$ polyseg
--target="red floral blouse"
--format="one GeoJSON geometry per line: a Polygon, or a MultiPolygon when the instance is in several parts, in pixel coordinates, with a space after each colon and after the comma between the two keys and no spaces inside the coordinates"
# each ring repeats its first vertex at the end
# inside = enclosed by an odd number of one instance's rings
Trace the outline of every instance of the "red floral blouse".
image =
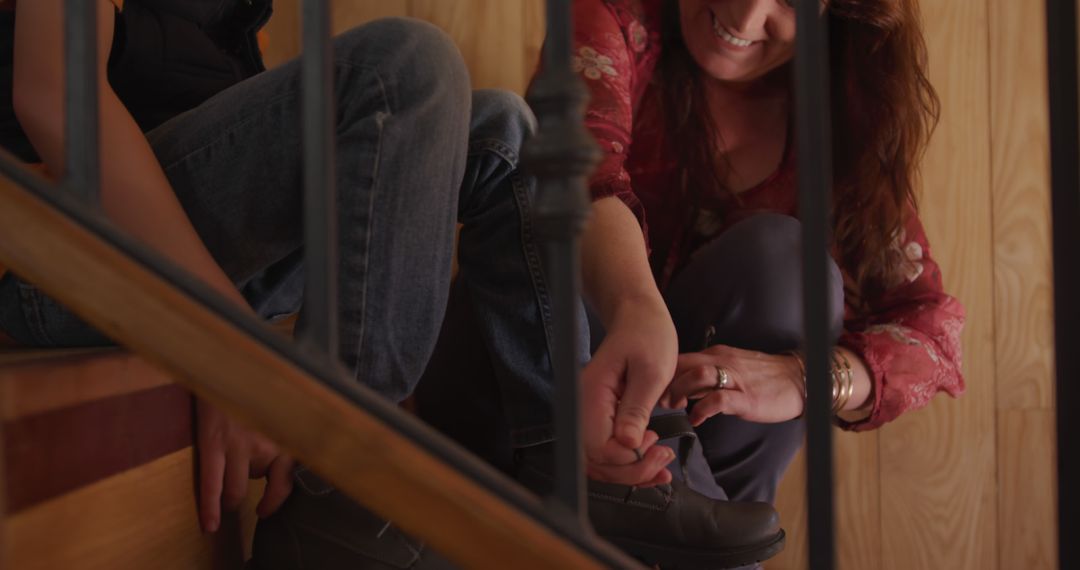
{"type": "MultiPolygon", "coordinates": [[[[650,80],[661,52],[661,10],[664,0],[576,0],[573,4],[575,29],[574,68],[592,91],[585,122],[603,150],[603,160],[589,183],[593,199],[614,196],[626,203],[638,219],[659,263],[654,262],[661,288],[698,245],[736,221],[758,212],[773,212],[796,216],[796,197],[794,150],[789,148],[778,171],[756,187],[740,194],[738,203],[724,203],[723,216],[688,218],[689,207],[671,193],[676,161],[665,141],[660,102],[650,80]]],[[[845,332],[839,343],[859,354],[868,366],[875,385],[872,414],[864,420],[843,426],[857,431],[876,428],[908,411],[925,406],[939,390],[958,397],[965,389],[961,371],[960,335],[965,313],[958,300],[944,293],[939,267],[930,256],[930,248],[918,217],[912,212],[906,227],[893,243],[904,262],[897,268],[886,294],[872,305],[869,316],[858,317],[849,302],[846,307],[845,332]]]]}

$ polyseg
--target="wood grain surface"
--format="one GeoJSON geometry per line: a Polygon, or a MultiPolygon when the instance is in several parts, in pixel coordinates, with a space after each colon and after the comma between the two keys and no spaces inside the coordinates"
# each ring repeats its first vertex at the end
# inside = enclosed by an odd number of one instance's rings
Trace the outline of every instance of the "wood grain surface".
{"type": "Polygon", "coordinates": [[[783,552],[763,564],[767,570],[805,570],[808,565],[806,481],[807,469],[804,448],[796,456],[788,468],[779,487],[775,507],[781,515],[781,523],[786,533],[786,542],[783,552]]]}
{"type": "Polygon", "coordinates": [[[1055,413],[1049,410],[1005,410],[999,413],[999,445],[1000,500],[998,521],[1001,540],[998,545],[1001,569],[1049,569],[1057,567],[1056,505],[1056,475],[1052,467],[1055,461],[1055,413]]]}
{"type": "Polygon", "coordinates": [[[7,467],[4,491],[8,514],[14,514],[57,496],[142,465],[193,444],[192,396],[177,385],[169,384],[160,387],[95,400],[68,407],[35,414],[4,422],[3,456],[7,467]]]}
{"type": "MultiPolygon", "coordinates": [[[[477,88],[503,88],[523,94],[539,57],[544,33],[544,0],[383,0],[379,2],[360,2],[353,0],[335,0],[332,4],[333,31],[339,33],[377,18],[393,16],[406,16],[425,20],[443,29],[453,38],[469,67],[473,86],[477,88]]],[[[276,0],[275,14],[268,26],[270,45],[264,56],[268,67],[273,67],[298,55],[300,46],[298,0],[276,0]]]]}
{"type": "Polygon", "coordinates": [[[993,228],[997,386],[999,409],[1049,409],[1053,407],[1053,338],[1051,265],[1049,217],[1049,128],[1047,84],[1046,59],[1044,3],[989,0],[991,35],[990,49],[993,228]]]}
{"type": "Polygon", "coordinates": [[[186,448],[134,469],[80,489],[24,511],[5,520],[2,534],[8,545],[7,555],[2,560],[5,568],[24,570],[53,570],[58,568],[92,570],[135,569],[187,570],[235,570],[242,565],[241,524],[235,516],[224,516],[222,529],[215,535],[206,535],[199,529],[194,489],[194,455],[191,448],[186,448]]]}
{"type": "Polygon", "coordinates": [[[934,255],[942,267],[947,291],[961,299],[968,312],[963,338],[966,395],[956,401],[941,395],[925,410],[908,414],[880,432],[880,451],[882,568],[901,570],[950,568],[997,569],[997,503],[995,433],[994,301],[990,181],[988,37],[987,5],[981,1],[936,0],[922,3],[930,60],[931,80],[942,98],[942,119],[925,160],[921,211],[934,255]]]}
{"type": "Polygon", "coordinates": [[[525,46],[523,42],[525,19],[525,4],[520,0],[459,0],[451,3],[445,0],[410,0],[409,15],[432,22],[448,33],[455,41],[469,66],[473,86],[477,88],[501,88],[522,92],[532,70],[525,67],[525,46]]]}
{"type": "MultiPolygon", "coordinates": [[[[116,349],[95,349],[88,351],[78,351],[65,356],[62,351],[52,351],[51,358],[25,359],[17,366],[12,362],[0,367],[0,420],[9,421],[23,417],[167,385],[172,381],[164,372],[138,357],[116,349]]],[[[42,351],[37,356],[47,356],[50,351],[42,351]]]]}
{"type": "MultiPolygon", "coordinates": [[[[874,432],[856,434],[838,430],[834,431],[834,494],[836,509],[836,540],[838,568],[855,570],[881,567],[880,506],[880,483],[878,475],[878,434],[874,432]]],[[[808,568],[807,509],[805,489],[806,468],[804,448],[796,457],[781,482],[776,507],[782,516],[782,523],[788,535],[787,543],[783,552],[764,565],[769,570],[802,570],[808,568]]]]}
{"type": "Polygon", "coordinates": [[[1057,562],[1054,425],[1053,311],[1049,217],[1049,123],[1045,39],[1045,6],[1042,2],[1020,3],[1007,0],[988,0],[990,21],[990,79],[994,266],[998,428],[997,442],[999,487],[999,556],[1001,568],[1056,568],[1057,562]]]}
{"type": "Polygon", "coordinates": [[[842,570],[858,570],[882,567],[881,501],[881,482],[879,476],[879,432],[854,433],[838,431],[834,439],[836,455],[835,493],[837,508],[837,551],[838,567],[842,570]]]}
{"type": "MultiPolygon", "coordinates": [[[[374,19],[388,17],[401,17],[409,15],[409,0],[388,0],[368,1],[346,0],[332,0],[331,7],[332,29],[334,33],[340,33],[360,24],[374,19]]],[[[288,0],[294,3],[298,0],[288,0]]]]}

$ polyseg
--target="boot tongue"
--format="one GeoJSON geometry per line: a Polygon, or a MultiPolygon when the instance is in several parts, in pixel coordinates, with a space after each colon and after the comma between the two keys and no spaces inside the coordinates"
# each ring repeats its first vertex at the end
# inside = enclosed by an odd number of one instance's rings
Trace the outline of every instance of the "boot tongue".
{"type": "Polygon", "coordinates": [[[678,438],[678,444],[677,451],[680,470],[684,481],[689,481],[688,460],[692,448],[698,436],[690,422],[688,416],[683,409],[669,414],[653,416],[647,428],[657,433],[660,441],[678,438]]]}

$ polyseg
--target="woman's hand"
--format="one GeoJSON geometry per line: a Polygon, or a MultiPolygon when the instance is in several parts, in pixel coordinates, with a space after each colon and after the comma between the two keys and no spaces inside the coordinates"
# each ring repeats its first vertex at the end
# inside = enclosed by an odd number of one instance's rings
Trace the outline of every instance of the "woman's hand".
{"type": "Polygon", "coordinates": [[[689,400],[698,400],[691,410],[690,419],[695,427],[716,414],[734,415],[749,421],[764,423],[778,423],[799,417],[803,412],[805,404],[802,370],[795,357],[787,355],[773,355],[715,344],[701,352],[679,355],[675,378],[661,399],[660,404],[665,407],[678,408],[686,407],[689,400]],[[728,386],[717,390],[718,375],[717,367],[723,368],[729,375],[728,386]]]}
{"type": "Polygon", "coordinates": [[[231,510],[237,508],[246,496],[249,478],[266,477],[268,482],[256,511],[259,517],[266,517],[278,509],[292,491],[293,460],[280,452],[274,444],[264,437],[241,426],[209,403],[199,399],[196,406],[200,481],[199,490],[200,522],[205,532],[215,532],[219,528],[222,505],[231,510]]]}
{"type": "Polygon", "coordinates": [[[665,468],[674,458],[674,453],[666,446],[655,446],[657,434],[646,430],[651,414],[675,369],[677,357],[677,338],[671,318],[661,299],[650,298],[632,302],[627,301],[616,311],[605,338],[582,374],[582,396],[583,437],[589,476],[595,479],[628,485],[649,486],[670,482],[672,474],[665,468]]]}

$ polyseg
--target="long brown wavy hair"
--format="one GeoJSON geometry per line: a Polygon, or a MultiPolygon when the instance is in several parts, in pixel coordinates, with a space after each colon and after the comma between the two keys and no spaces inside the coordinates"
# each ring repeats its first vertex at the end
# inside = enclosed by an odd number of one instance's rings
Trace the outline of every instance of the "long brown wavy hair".
{"type": "MultiPolygon", "coordinates": [[[[927,55],[917,0],[829,0],[826,13],[829,20],[830,44],[834,185],[832,214],[834,248],[852,280],[860,304],[883,293],[889,272],[901,261],[890,246],[905,223],[909,205],[917,208],[918,166],[940,112],[940,102],[927,77],[927,55]]],[[[670,136],[681,162],[683,191],[697,206],[701,195],[732,196],[722,181],[724,168],[717,126],[709,111],[705,94],[706,76],[683,45],[677,0],[667,0],[664,17],[664,48],[657,75],[665,105],[668,127],[679,136],[670,136]]]]}

